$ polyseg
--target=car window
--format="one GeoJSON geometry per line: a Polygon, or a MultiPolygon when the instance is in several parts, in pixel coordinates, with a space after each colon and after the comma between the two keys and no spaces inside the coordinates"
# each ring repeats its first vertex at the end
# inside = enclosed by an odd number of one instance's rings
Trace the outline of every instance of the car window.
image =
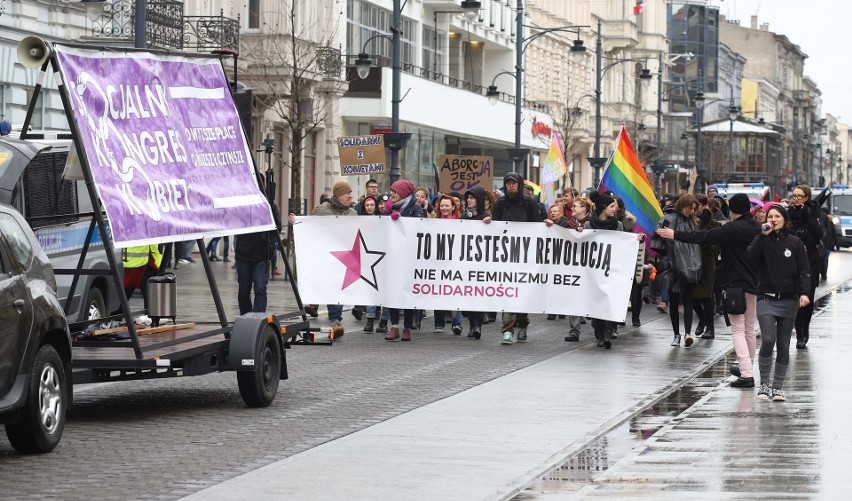
{"type": "Polygon", "coordinates": [[[15,260],[20,265],[23,270],[28,270],[33,257],[33,250],[24,230],[13,217],[7,214],[0,213],[0,233],[6,241],[9,248],[12,254],[11,258],[15,260]]]}

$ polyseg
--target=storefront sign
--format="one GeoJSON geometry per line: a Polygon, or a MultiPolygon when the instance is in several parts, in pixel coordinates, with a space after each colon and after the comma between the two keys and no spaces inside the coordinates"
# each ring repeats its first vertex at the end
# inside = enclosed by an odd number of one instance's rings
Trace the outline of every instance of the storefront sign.
{"type": "Polygon", "coordinates": [[[438,310],[504,311],[577,315],[616,321],[624,321],[633,280],[639,243],[635,234],[616,231],[594,230],[579,231],[537,223],[493,222],[487,225],[482,221],[377,217],[361,218],[304,216],[295,218],[294,237],[298,275],[311,278],[299,282],[302,300],[307,303],[330,304],[373,304],[392,307],[438,310]]]}
{"type": "Polygon", "coordinates": [[[439,191],[443,193],[454,192],[463,193],[477,185],[488,191],[492,190],[494,157],[486,156],[440,155],[438,164],[439,176],[439,191]]]}
{"type": "Polygon", "coordinates": [[[379,135],[344,137],[338,138],[338,147],[341,166],[341,172],[342,176],[380,174],[385,172],[385,151],[383,135],[379,135]]]}
{"type": "Polygon", "coordinates": [[[275,228],[270,206],[255,180],[252,158],[226,78],[218,60],[174,55],[79,49],[55,45],[59,66],[74,115],[67,119],[79,127],[82,150],[76,153],[88,163],[111,226],[114,245],[119,248],[157,243],[248,233],[275,228]]]}

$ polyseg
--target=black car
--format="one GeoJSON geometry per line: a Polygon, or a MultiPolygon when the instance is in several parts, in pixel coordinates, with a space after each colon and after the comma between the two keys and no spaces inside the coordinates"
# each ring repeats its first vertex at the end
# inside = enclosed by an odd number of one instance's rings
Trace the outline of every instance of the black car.
{"type": "Polygon", "coordinates": [[[11,206],[0,204],[0,423],[5,424],[6,433],[13,447],[21,453],[39,453],[48,452],[55,448],[62,436],[66,413],[72,401],[71,372],[71,344],[67,322],[56,292],[57,287],[50,261],[21,215],[11,206]]]}

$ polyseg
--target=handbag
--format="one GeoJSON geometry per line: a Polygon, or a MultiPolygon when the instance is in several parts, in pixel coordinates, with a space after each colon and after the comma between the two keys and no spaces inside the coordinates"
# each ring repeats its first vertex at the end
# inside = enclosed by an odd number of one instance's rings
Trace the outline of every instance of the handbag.
{"type": "Polygon", "coordinates": [[[739,287],[730,287],[722,290],[722,306],[725,313],[728,314],[735,315],[744,314],[746,310],[745,293],[743,289],[739,287]]]}

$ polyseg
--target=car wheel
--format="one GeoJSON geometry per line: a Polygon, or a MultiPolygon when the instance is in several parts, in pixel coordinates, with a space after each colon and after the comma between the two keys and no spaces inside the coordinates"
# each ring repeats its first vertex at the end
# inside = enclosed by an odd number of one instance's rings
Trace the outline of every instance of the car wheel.
{"type": "Polygon", "coordinates": [[[106,316],[106,306],[104,298],[101,292],[96,286],[89,290],[86,302],[86,307],[84,313],[87,320],[96,320],[106,316]]]}
{"type": "Polygon", "coordinates": [[[6,425],[6,433],[11,444],[18,452],[26,454],[51,452],[59,442],[64,429],[68,400],[68,383],[63,362],[53,345],[46,344],[40,348],[30,373],[29,386],[27,393],[27,399],[18,423],[6,425]]]}
{"type": "Polygon", "coordinates": [[[238,371],[237,374],[239,391],[244,402],[250,407],[265,407],[271,404],[275,397],[281,376],[280,372],[281,364],[281,349],[278,337],[273,329],[265,328],[262,332],[255,357],[255,366],[253,371],[238,371]]]}

